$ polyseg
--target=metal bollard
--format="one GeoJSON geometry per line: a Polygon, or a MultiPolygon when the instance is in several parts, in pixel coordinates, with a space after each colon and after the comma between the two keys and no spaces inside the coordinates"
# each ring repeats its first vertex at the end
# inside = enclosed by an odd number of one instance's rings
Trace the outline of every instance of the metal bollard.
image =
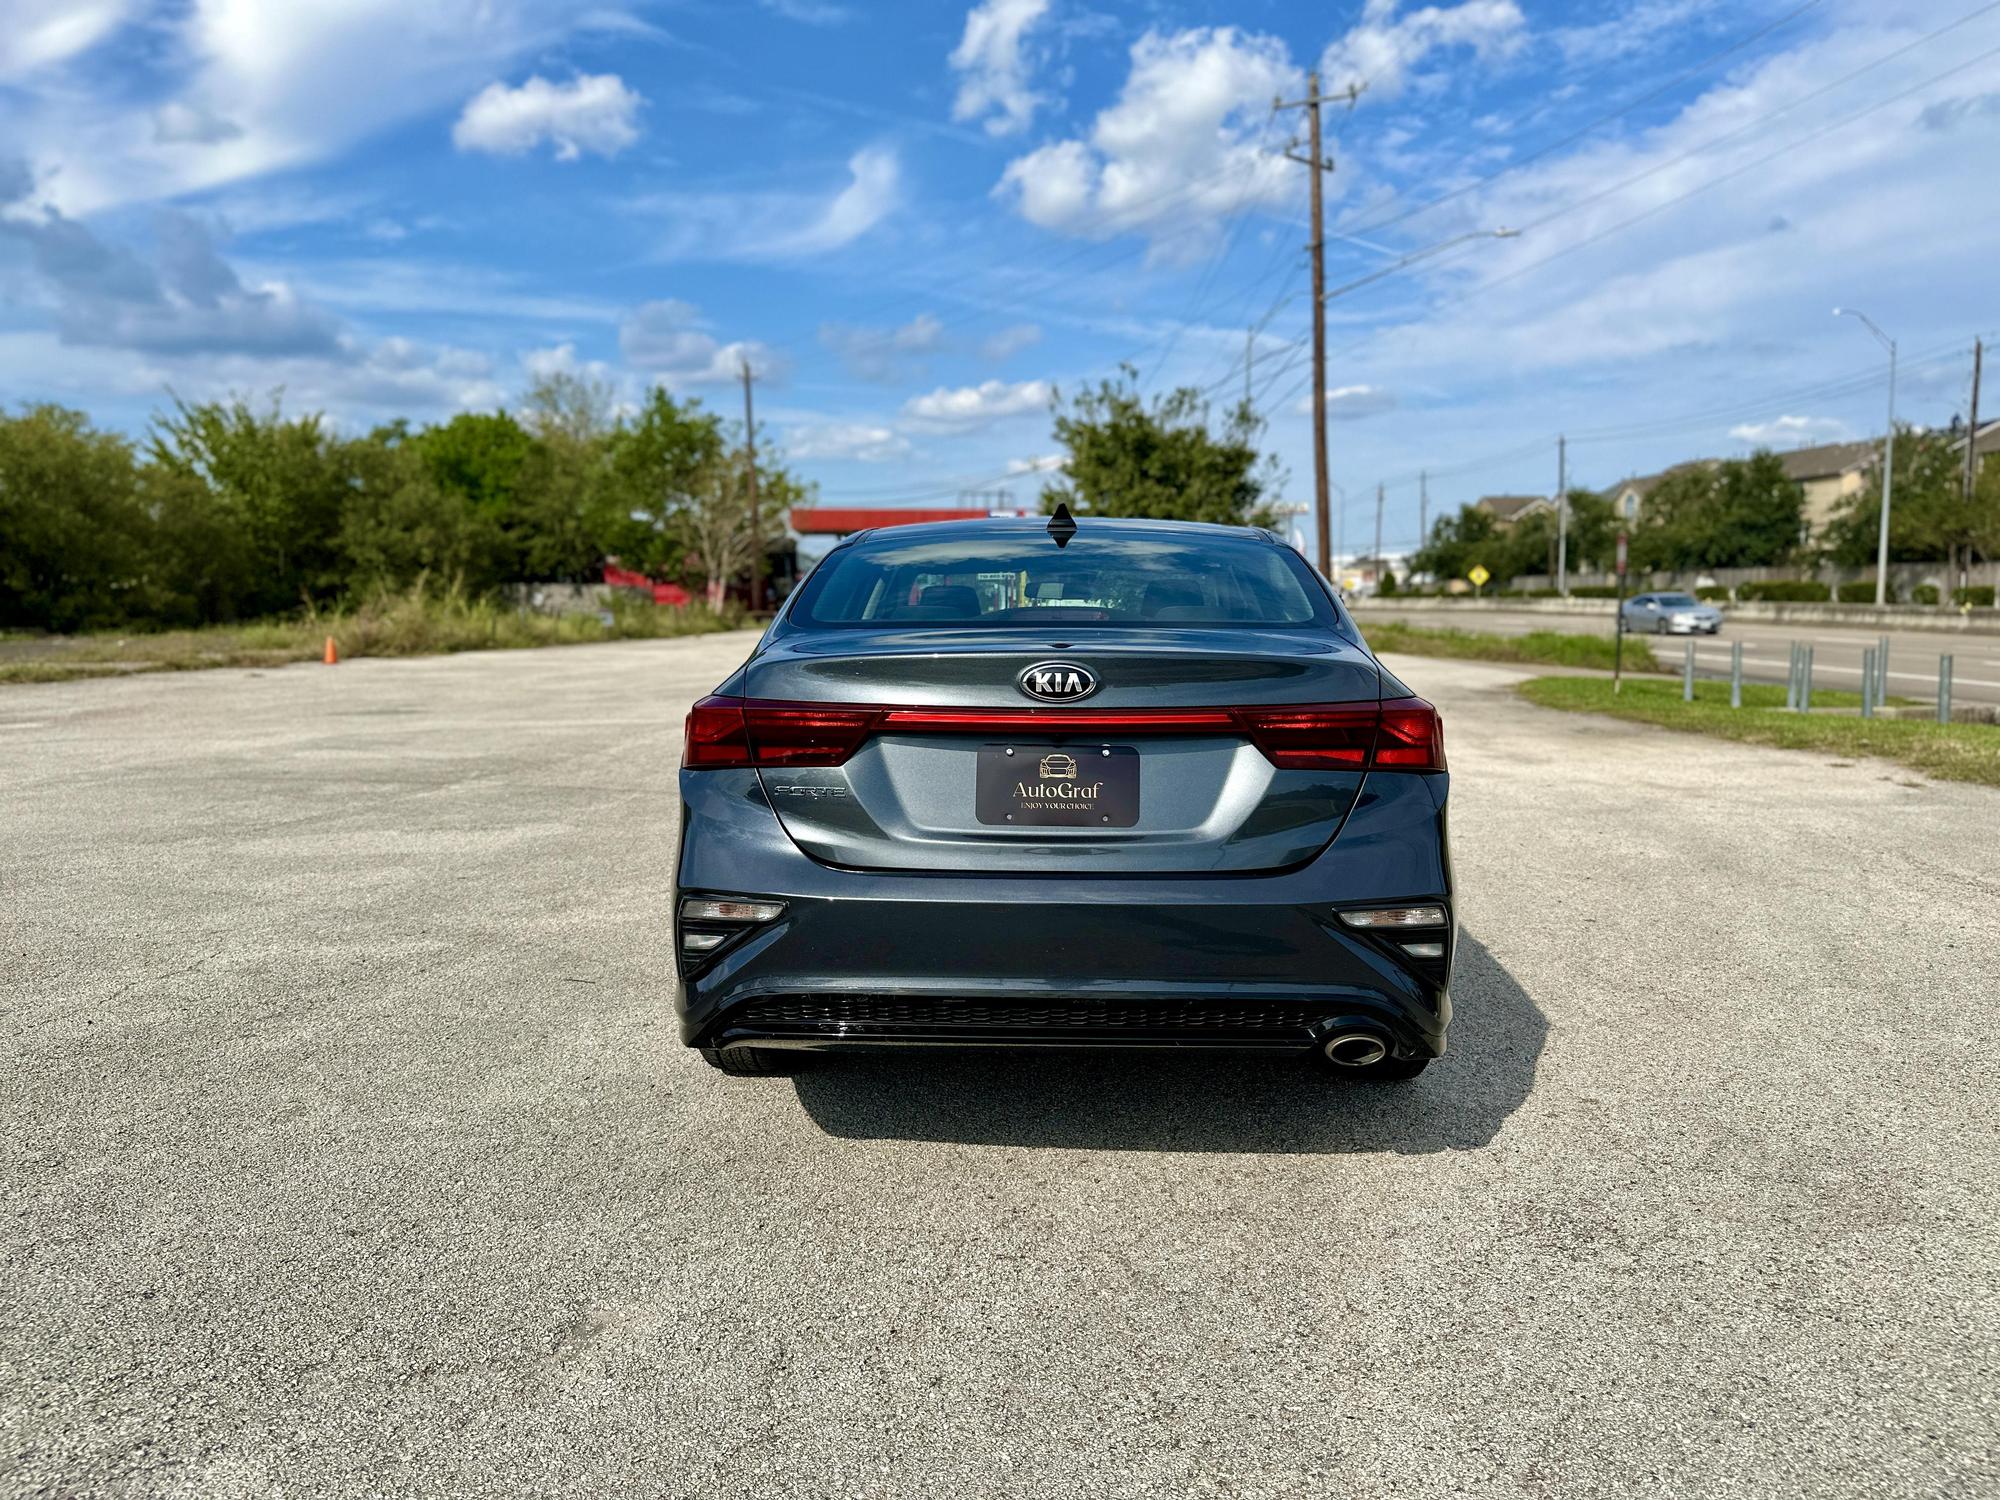
{"type": "Polygon", "coordinates": [[[1732,644],[1731,663],[1731,708],[1736,709],[1742,708],[1743,666],[1743,646],[1741,640],[1732,644]]]}
{"type": "Polygon", "coordinates": [[[1951,721],[1951,705],[1953,658],[1952,654],[1945,654],[1940,657],[1937,715],[1937,722],[1948,725],[1951,721]]]}
{"type": "Polygon", "coordinates": [[[1814,661],[1814,647],[1808,643],[1803,649],[1801,680],[1801,712],[1807,713],[1811,711],[1812,684],[1814,661]]]}
{"type": "Polygon", "coordinates": [[[1876,648],[1864,648],[1862,670],[1861,697],[1861,717],[1868,719],[1874,717],[1876,702],[1876,648]]]}
{"type": "Polygon", "coordinates": [[[1683,694],[1684,701],[1693,702],[1695,695],[1694,689],[1695,677],[1695,642],[1691,639],[1687,642],[1685,654],[1683,694]]]}
{"type": "Polygon", "coordinates": [[[1878,705],[1885,703],[1888,695],[1888,679],[1889,637],[1885,635],[1878,638],[1876,653],[1876,664],[1877,680],[1875,697],[1878,705]]]}

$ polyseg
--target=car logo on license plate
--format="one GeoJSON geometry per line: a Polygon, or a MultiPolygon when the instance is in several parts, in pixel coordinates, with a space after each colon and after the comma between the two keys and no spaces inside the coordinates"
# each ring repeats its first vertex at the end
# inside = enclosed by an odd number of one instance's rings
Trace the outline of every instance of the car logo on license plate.
{"type": "Polygon", "coordinates": [[[1022,670],[1017,679],[1018,688],[1029,697],[1051,702],[1063,702],[1079,700],[1092,694],[1099,685],[1096,675],[1088,668],[1074,663],[1053,661],[1038,663],[1022,670]]]}

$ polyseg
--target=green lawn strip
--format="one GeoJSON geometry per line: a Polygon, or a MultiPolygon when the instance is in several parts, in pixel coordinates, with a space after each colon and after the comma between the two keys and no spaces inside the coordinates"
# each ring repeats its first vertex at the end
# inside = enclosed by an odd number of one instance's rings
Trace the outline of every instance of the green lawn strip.
{"type": "Polygon", "coordinates": [[[36,644],[41,649],[11,660],[0,650],[0,684],[48,682],[139,672],[195,670],[220,667],[270,667],[321,659],[327,637],[334,637],[341,658],[402,656],[672,637],[739,628],[746,622],[737,612],[718,614],[697,603],[677,608],[613,595],[608,621],[597,613],[551,615],[518,610],[494,601],[414,591],[372,599],[358,606],[291,619],[153,633],[101,633],[36,644]]]}
{"type": "MultiPolygon", "coordinates": [[[[1416,626],[1400,621],[1364,622],[1364,634],[1374,651],[1441,657],[1610,670],[1614,666],[1615,640],[1607,636],[1539,630],[1516,636],[1433,627],[1416,626]]],[[[1628,672],[1658,672],[1664,670],[1646,643],[1627,639],[1623,664],[1628,672]]]]}
{"type": "MultiPolygon", "coordinates": [[[[1707,734],[1750,743],[1854,757],[1866,756],[1895,761],[1937,778],[2000,786],[2000,727],[1832,714],[1798,714],[1784,710],[1785,691],[1781,686],[1745,684],[1743,709],[1731,709],[1727,682],[1697,681],[1695,702],[1684,702],[1678,682],[1630,679],[1615,696],[1610,681],[1596,677],[1538,677],[1519,684],[1517,690],[1530,701],[1549,708],[1598,713],[1691,733],[1707,734]]],[[[1815,691],[1814,708],[1858,708],[1858,693],[1815,691]]]]}

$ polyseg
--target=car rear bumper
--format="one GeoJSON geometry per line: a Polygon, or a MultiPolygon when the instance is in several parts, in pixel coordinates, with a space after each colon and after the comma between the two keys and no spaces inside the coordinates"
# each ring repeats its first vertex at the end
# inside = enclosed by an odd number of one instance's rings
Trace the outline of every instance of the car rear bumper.
{"type": "Polygon", "coordinates": [[[1440,1055],[1450,1016],[1448,977],[1455,922],[1448,923],[1443,961],[1411,960],[1395,941],[1342,927],[1338,909],[1423,901],[1451,908],[1444,776],[1371,775],[1337,840],[1307,865],[1275,874],[1220,876],[997,876],[860,872],[823,865],[800,852],[769,809],[754,772],[683,772],[684,819],[677,883],[684,894],[756,897],[785,903],[781,918],[742,932],[709,958],[684,959],[676,994],[684,1041],[704,1048],[761,1045],[815,1050],[953,1046],[1136,1047],[1307,1050],[1338,1030],[1360,1027],[1382,1034],[1400,1056],[1440,1055]]]}

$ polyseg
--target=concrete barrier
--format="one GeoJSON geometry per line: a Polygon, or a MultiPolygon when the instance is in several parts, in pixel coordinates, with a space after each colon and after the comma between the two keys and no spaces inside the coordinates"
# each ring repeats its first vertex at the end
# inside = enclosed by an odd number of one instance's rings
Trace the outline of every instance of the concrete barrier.
{"type": "MultiPolygon", "coordinates": [[[[1726,620],[1780,624],[1854,626],[1872,629],[1929,631],[1949,634],[2000,635],[2000,609],[1982,608],[1966,610],[1901,605],[1881,607],[1833,603],[1748,602],[1731,604],[1711,600],[1724,611],[1726,620]]],[[[1520,599],[1430,598],[1420,599],[1363,597],[1349,599],[1350,608],[1367,617],[1419,613],[1463,615],[1470,624],[1486,613],[1532,614],[1607,619],[1615,613],[1615,599],[1520,599]]]]}

